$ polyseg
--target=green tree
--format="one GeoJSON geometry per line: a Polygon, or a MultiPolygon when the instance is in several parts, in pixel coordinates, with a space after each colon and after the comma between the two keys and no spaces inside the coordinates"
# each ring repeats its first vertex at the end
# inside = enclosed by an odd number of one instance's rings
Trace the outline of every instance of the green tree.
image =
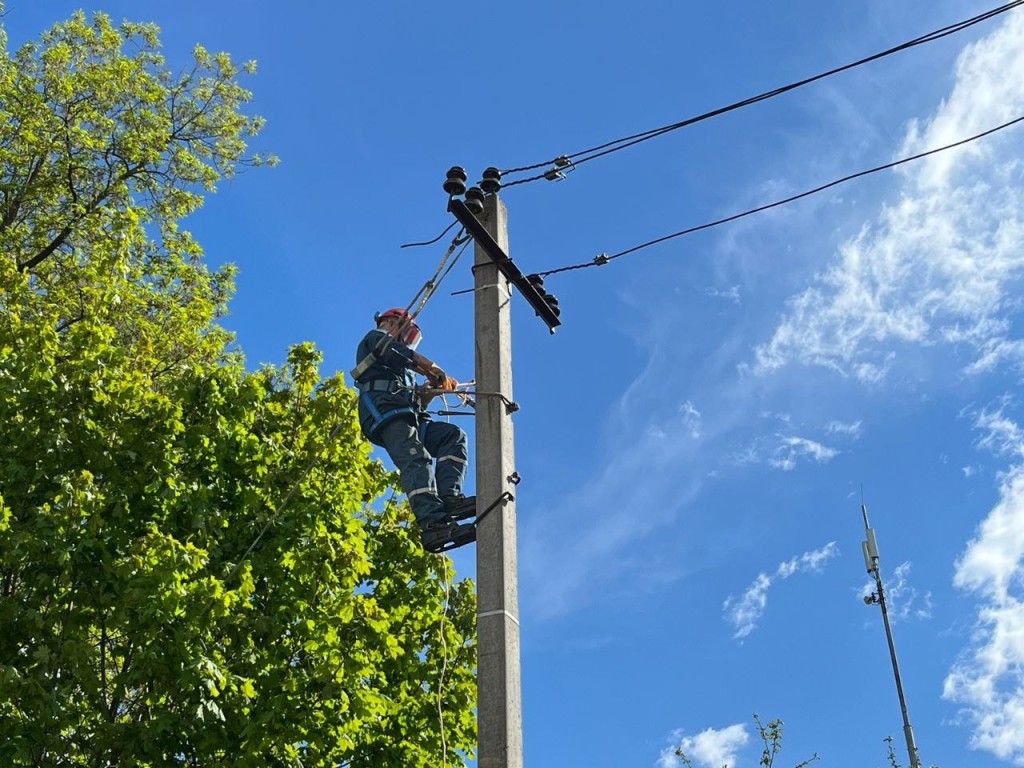
{"type": "Polygon", "coordinates": [[[237,81],[255,67],[237,67],[228,56],[194,49],[194,67],[177,75],[165,69],[155,27],[78,14],[11,55],[0,32],[0,503],[0,761],[15,766],[433,766],[461,763],[475,741],[474,600],[471,583],[455,581],[448,559],[424,554],[409,530],[409,511],[394,501],[395,478],[372,459],[357,430],[354,394],[339,377],[321,379],[319,354],[310,344],[293,347],[284,366],[249,372],[219,322],[232,290],[232,268],[207,269],[200,247],[180,225],[222,178],[262,159],[245,154],[262,121],[242,114],[250,95],[237,81]]]}

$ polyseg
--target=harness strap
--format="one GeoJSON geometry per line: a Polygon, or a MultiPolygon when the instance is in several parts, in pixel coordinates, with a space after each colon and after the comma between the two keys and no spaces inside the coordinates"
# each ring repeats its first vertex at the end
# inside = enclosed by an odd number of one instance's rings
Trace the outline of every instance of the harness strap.
{"type": "Polygon", "coordinates": [[[386,379],[377,379],[371,381],[359,383],[359,388],[361,393],[377,391],[383,391],[391,393],[397,392],[400,385],[397,381],[386,379]]]}
{"type": "Polygon", "coordinates": [[[404,407],[392,409],[382,413],[373,403],[367,392],[361,394],[361,401],[366,405],[374,420],[370,428],[370,433],[376,432],[383,423],[392,418],[402,414],[409,414],[416,418],[416,412],[410,407],[404,407]]]}

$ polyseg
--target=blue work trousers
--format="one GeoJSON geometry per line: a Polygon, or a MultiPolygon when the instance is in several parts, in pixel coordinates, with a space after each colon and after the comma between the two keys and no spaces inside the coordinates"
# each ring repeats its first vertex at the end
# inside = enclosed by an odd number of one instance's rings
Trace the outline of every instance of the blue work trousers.
{"type": "Polygon", "coordinates": [[[461,495],[468,464],[467,435],[459,426],[444,422],[422,421],[417,427],[402,418],[393,418],[379,428],[376,435],[400,472],[403,490],[407,496],[414,515],[421,526],[442,517],[443,503],[440,497],[450,495],[461,495]],[[437,462],[436,475],[432,461],[435,457],[437,462]]]}

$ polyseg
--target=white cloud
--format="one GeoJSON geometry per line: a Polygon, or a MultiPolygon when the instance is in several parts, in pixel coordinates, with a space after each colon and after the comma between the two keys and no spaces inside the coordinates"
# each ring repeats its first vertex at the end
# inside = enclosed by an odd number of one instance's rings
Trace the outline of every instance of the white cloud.
{"type": "Polygon", "coordinates": [[[737,284],[733,284],[728,289],[708,288],[705,291],[706,295],[716,298],[720,298],[727,299],[738,305],[740,304],[740,286],[737,284]]]}
{"type": "Polygon", "coordinates": [[[697,439],[701,436],[700,428],[701,420],[701,414],[693,405],[691,401],[687,400],[679,409],[684,425],[692,438],[697,439]]]}
{"type": "Polygon", "coordinates": [[[735,600],[731,595],[723,604],[723,610],[726,614],[726,618],[736,629],[734,637],[738,639],[748,636],[756,627],[757,622],[764,613],[767,603],[767,592],[772,584],[772,580],[766,573],[760,573],[739,599],[735,600]]]}
{"type": "Polygon", "coordinates": [[[1000,456],[1024,456],[1024,430],[1012,420],[1005,415],[1005,409],[1012,404],[1008,397],[1003,397],[1000,402],[998,407],[993,409],[984,409],[976,414],[976,428],[982,431],[983,435],[978,442],[979,447],[987,449],[1000,456]]]}
{"type": "Polygon", "coordinates": [[[680,730],[672,734],[673,745],[663,751],[657,763],[658,768],[678,768],[682,763],[675,755],[677,749],[681,749],[686,756],[697,766],[706,766],[706,768],[722,768],[722,766],[735,766],[737,752],[749,742],[750,737],[744,724],[734,724],[721,729],[709,728],[694,736],[684,736],[680,730]]]}
{"type": "Polygon", "coordinates": [[[859,420],[852,423],[845,423],[837,421],[831,421],[826,426],[826,432],[829,434],[840,434],[849,435],[853,437],[860,437],[862,430],[862,421],[859,420]]]}
{"type": "Polygon", "coordinates": [[[723,604],[725,619],[735,627],[734,639],[743,639],[755,629],[767,606],[767,591],[776,581],[788,578],[796,573],[820,571],[826,562],[838,553],[838,547],[834,541],[816,550],[810,551],[779,564],[772,577],[762,571],[738,599],[730,595],[723,604]]]}
{"type": "Polygon", "coordinates": [[[967,374],[976,375],[987,373],[1004,365],[1018,370],[1024,367],[1024,340],[1000,338],[990,338],[983,341],[979,346],[977,359],[965,368],[967,374]]]}
{"type": "MultiPolygon", "coordinates": [[[[979,596],[982,601],[971,645],[953,667],[945,680],[943,696],[963,706],[973,725],[972,746],[991,752],[1001,759],[1024,765],[1024,603],[1020,594],[1024,580],[1024,465],[1016,464],[1001,476],[999,500],[981,524],[956,565],[954,584],[979,596]]],[[[1018,425],[1006,416],[1001,407],[993,411],[984,410],[977,417],[976,426],[986,433],[978,444],[1002,455],[1024,456],[1024,435],[1018,425]]]]}
{"type": "MultiPolygon", "coordinates": [[[[876,382],[884,378],[897,359],[894,349],[903,344],[930,346],[942,343],[962,345],[974,353],[965,370],[977,374],[1009,360],[1019,365],[1024,355],[1024,343],[1009,336],[1008,314],[1019,309],[1018,284],[1024,274],[1024,195],[1019,151],[1022,128],[1016,128],[902,167],[898,200],[882,208],[876,221],[839,247],[838,259],[812,286],[790,300],[787,313],[769,340],[756,350],[756,370],[764,374],[794,362],[827,367],[863,381],[876,382]]],[[[1024,114],[1024,14],[1012,14],[991,36],[965,49],[958,60],[955,88],[930,120],[909,125],[900,157],[953,142],[1024,114]]]]}
{"type": "Polygon", "coordinates": [[[776,449],[774,457],[768,461],[771,466],[787,471],[793,470],[801,458],[809,458],[819,463],[826,463],[838,454],[837,450],[830,448],[810,439],[794,436],[780,436],[780,443],[776,449]]]}

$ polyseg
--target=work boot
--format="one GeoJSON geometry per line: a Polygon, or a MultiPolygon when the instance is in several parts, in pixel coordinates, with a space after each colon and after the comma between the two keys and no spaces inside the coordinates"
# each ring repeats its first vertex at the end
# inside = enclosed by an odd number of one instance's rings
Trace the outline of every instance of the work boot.
{"type": "Polygon", "coordinates": [[[466,496],[459,494],[457,495],[446,495],[441,497],[444,505],[443,511],[451,520],[460,521],[475,517],[477,513],[475,496],[466,496]]]}
{"type": "Polygon", "coordinates": [[[460,525],[446,517],[438,517],[428,522],[422,527],[421,540],[425,551],[433,553],[441,553],[475,541],[476,537],[476,528],[472,525],[460,525]]]}

